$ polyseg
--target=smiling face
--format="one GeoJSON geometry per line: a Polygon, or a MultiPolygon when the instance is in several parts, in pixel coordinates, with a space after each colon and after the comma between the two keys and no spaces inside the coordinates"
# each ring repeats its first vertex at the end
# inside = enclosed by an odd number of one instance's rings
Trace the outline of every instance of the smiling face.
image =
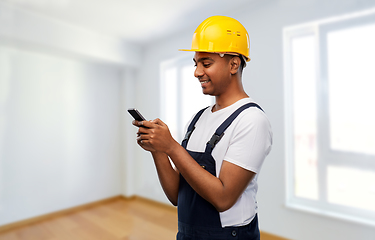
{"type": "Polygon", "coordinates": [[[208,95],[215,96],[219,96],[226,92],[228,88],[231,83],[231,72],[230,57],[226,56],[222,57],[215,53],[196,52],[193,60],[194,60],[196,68],[194,74],[196,78],[200,81],[203,93],[208,95]]]}

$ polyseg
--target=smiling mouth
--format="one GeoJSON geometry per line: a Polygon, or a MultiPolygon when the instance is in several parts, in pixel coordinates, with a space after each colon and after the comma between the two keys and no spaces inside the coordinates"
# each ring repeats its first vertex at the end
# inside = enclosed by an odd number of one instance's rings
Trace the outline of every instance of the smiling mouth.
{"type": "Polygon", "coordinates": [[[211,80],[206,80],[204,81],[200,81],[201,84],[207,83],[211,80]]]}

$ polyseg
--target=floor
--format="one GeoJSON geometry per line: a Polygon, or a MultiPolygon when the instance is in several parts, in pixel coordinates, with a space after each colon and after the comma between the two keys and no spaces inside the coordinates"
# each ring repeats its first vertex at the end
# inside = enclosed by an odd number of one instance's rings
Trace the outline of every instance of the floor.
{"type": "MultiPolygon", "coordinates": [[[[4,231],[0,231],[0,240],[170,240],[174,240],[177,232],[177,212],[175,208],[137,197],[129,199],[119,197],[112,200],[70,212],[49,217],[24,225],[11,228],[4,231]]],[[[261,233],[261,240],[281,240],[283,239],[265,233],[261,233]]]]}

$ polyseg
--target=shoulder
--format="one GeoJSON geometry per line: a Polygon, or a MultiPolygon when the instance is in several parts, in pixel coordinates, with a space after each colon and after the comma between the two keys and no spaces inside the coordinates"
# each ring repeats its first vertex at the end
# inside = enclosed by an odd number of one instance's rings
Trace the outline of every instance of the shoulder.
{"type": "Polygon", "coordinates": [[[248,106],[239,114],[238,119],[243,119],[243,118],[248,120],[251,119],[255,121],[257,120],[262,121],[268,121],[267,117],[261,106],[251,98],[245,98],[240,100],[234,104],[232,110],[233,112],[239,109],[248,106]]]}
{"type": "Polygon", "coordinates": [[[272,138],[272,132],[271,125],[267,116],[262,110],[256,107],[249,107],[241,112],[237,118],[233,123],[232,130],[234,135],[238,135],[238,134],[242,135],[251,132],[254,134],[268,135],[272,138]]]}
{"type": "Polygon", "coordinates": [[[265,125],[269,124],[269,120],[268,120],[267,116],[264,111],[259,108],[255,106],[252,106],[242,111],[240,115],[238,117],[238,121],[243,123],[247,125],[260,124],[265,124],[265,125]]]}

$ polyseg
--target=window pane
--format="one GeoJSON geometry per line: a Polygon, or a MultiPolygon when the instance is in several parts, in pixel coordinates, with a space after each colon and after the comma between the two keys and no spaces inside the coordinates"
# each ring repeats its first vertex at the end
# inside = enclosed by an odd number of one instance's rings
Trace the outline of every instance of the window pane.
{"type": "Polygon", "coordinates": [[[181,113],[182,115],[181,119],[182,123],[182,126],[185,126],[195,113],[197,113],[199,110],[212,104],[212,97],[203,94],[202,91],[201,86],[197,78],[194,77],[195,68],[192,63],[183,67],[181,72],[182,74],[181,78],[181,82],[182,90],[181,88],[182,98],[182,109],[181,113]]]}
{"type": "Polygon", "coordinates": [[[316,126],[316,96],[315,51],[314,36],[305,36],[292,39],[292,67],[293,89],[294,133],[294,154],[295,196],[311,199],[318,199],[317,163],[316,126]]]}
{"type": "Polygon", "coordinates": [[[327,35],[328,57],[329,100],[330,116],[330,124],[331,148],[337,150],[363,153],[368,154],[375,154],[375,96],[374,92],[375,88],[375,24],[353,28],[332,32],[327,35]]]}
{"type": "Polygon", "coordinates": [[[165,101],[162,101],[166,104],[163,107],[165,108],[164,113],[165,111],[165,121],[169,128],[172,136],[176,139],[179,139],[179,132],[177,118],[178,115],[177,110],[177,80],[178,82],[177,75],[177,68],[173,67],[175,68],[170,68],[166,70],[165,71],[165,75],[164,84],[163,88],[165,89],[164,93],[162,97],[164,97],[165,101]]]}
{"type": "Polygon", "coordinates": [[[337,204],[369,210],[375,211],[375,172],[356,169],[345,167],[340,167],[330,166],[327,171],[328,193],[328,201],[331,203],[337,204]]]}

